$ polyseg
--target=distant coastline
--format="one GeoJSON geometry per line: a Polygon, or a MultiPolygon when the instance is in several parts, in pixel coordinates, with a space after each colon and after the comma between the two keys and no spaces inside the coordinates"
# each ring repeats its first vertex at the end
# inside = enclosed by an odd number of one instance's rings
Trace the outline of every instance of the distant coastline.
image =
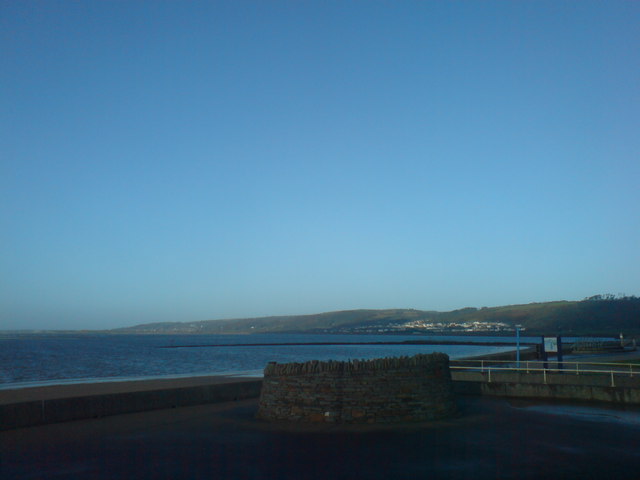
{"type": "Polygon", "coordinates": [[[107,333],[216,334],[282,333],[367,334],[475,335],[512,336],[517,325],[526,335],[559,334],[570,336],[597,336],[640,335],[640,297],[630,296],[596,295],[580,301],[561,301],[492,307],[475,308],[471,307],[448,312],[426,311],[411,309],[392,309],[376,310],[368,309],[328,312],[316,314],[186,322],[172,322],[152,323],[111,330],[107,333]]]}
{"type": "Polygon", "coordinates": [[[365,309],[327,312],[314,314],[176,322],[157,322],[104,330],[81,329],[77,330],[0,330],[0,336],[15,335],[66,335],[99,334],[189,335],[266,334],[339,334],[449,336],[481,336],[512,337],[517,325],[524,336],[557,335],[580,337],[618,337],[621,333],[627,338],[640,336],[640,298],[633,296],[620,297],[596,295],[580,301],[560,301],[478,308],[470,307],[448,312],[428,311],[412,309],[365,309]]]}

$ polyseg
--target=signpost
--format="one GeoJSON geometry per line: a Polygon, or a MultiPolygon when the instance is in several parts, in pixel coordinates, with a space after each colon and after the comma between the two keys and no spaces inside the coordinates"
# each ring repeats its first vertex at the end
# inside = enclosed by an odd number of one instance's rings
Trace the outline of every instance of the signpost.
{"type": "Polygon", "coordinates": [[[559,337],[544,337],[544,347],[546,352],[554,352],[552,353],[558,352],[558,347],[557,338],[559,337]]]}
{"type": "MultiPolygon", "coordinates": [[[[557,366],[558,370],[563,370],[563,365],[562,340],[560,335],[553,337],[543,337],[543,344],[544,360],[547,361],[546,353],[556,353],[557,359],[557,366]]],[[[547,367],[545,362],[544,368],[548,368],[547,367]]]]}

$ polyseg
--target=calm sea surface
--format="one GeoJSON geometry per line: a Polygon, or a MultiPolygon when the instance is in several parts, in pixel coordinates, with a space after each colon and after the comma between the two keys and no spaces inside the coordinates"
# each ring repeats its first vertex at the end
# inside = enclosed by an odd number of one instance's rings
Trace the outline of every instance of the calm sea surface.
{"type": "Polygon", "coordinates": [[[367,335],[258,335],[109,335],[89,334],[67,335],[5,335],[0,337],[0,388],[12,388],[37,384],[53,384],[80,381],[100,381],[145,378],[225,374],[261,375],[266,364],[271,361],[283,363],[313,360],[336,360],[365,359],[394,356],[408,356],[420,353],[443,352],[455,358],[512,350],[513,347],[486,346],[392,345],[243,346],[184,348],[160,348],[170,346],[248,343],[339,342],[373,342],[429,339],[479,341],[509,341],[513,339],[501,337],[486,337],[367,335]]]}

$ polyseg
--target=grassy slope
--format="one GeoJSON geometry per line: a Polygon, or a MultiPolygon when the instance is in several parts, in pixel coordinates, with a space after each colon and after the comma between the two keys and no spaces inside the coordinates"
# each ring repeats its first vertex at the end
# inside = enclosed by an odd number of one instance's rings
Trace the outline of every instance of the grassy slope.
{"type": "Polygon", "coordinates": [[[514,326],[520,324],[525,327],[529,333],[546,333],[551,334],[560,332],[566,335],[578,336],[583,335],[612,335],[621,332],[636,334],[640,333],[640,299],[630,299],[626,300],[612,300],[569,302],[565,301],[498,307],[478,310],[474,312],[465,312],[458,315],[454,312],[446,313],[455,321],[481,320],[486,321],[500,321],[514,326]]]}

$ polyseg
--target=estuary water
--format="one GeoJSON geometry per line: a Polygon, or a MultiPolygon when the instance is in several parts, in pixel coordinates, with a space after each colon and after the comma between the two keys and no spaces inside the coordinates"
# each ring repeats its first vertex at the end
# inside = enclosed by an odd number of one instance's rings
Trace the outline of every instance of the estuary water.
{"type": "Polygon", "coordinates": [[[281,363],[315,360],[336,360],[367,359],[385,357],[409,356],[421,353],[444,352],[453,359],[511,350],[515,347],[475,345],[254,345],[257,344],[340,342],[399,342],[407,340],[427,340],[483,342],[505,342],[513,339],[501,337],[366,335],[255,334],[251,335],[111,335],[86,334],[20,334],[0,336],[0,389],[52,384],[205,375],[236,375],[261,376],[265,365],[272,360],[281,363]],[[252,346],[221,346],[233,344],[255,344],[252,346]]]}

